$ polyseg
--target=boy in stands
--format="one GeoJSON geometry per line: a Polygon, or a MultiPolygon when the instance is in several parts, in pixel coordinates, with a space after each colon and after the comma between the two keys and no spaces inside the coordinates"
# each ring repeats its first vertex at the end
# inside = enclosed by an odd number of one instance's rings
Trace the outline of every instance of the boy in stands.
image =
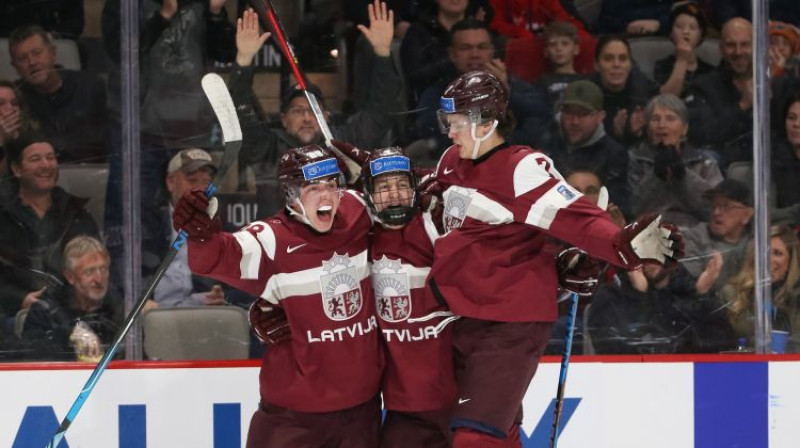
{"type": "Polygon", "coordinates": [[[444,234],[436,241],[433,265],[428,280],[433,296],[460,318],[453,325],[456,376],[459,394],[451,425],[455,432],[453,447],[458,448],[520,447],[521,402],[533,377],[557,316],[556,300],[558,281],[552,254],[542,251],[546,236],[552,236],[584,250],[590,255],[627,269],[638,267],[644,261],[659,263],[672,262],[680,249],[680,238],[672,226],[660,223],[660,218],[653,216],[641,219],[622,229],[612,222],[603,211],[566,183],[545,155],[526,146],[511,146],[504,142],[514,123],[506,113],[508,93],[496,77],[488,72],[476,71],[463,74],[449,85],[441,98],[440,123],[453,142],[440,159],[435,175],[444,199],[444,234]]]}
{"type": "Polygon", "coordinates": [[[214,278],[261,298],[255,306],[277,305],[284,310],[292,330],[290,343],[275,345],[265,352],[260,375],[260,406],[252,418],[246,444],[248,448],[292,447],[297,448],[371,448],[378,446],[381,420],[379,393],[384,363],[384,354],[379,339],[368,260],[368,233],[372,224],[363,200],[352,192],[340,189],[342,174],[332,153],[324,148],[313,145],[290,150],[279,160],[278,173],[287,205],[285,209],[270,217],[253,223],[233,234],[220,231],[220,222],[202,191],[196,190],[184,194],[175,206],[172,224],[188,233],[189,266],[194,273],[214,278]]]}

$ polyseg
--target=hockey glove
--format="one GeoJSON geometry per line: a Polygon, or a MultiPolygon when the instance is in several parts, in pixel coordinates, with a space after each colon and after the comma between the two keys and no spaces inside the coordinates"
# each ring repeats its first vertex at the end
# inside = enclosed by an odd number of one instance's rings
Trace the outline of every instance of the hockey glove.
{"type": "Polygon", "coordinates": [[[282,343],[291,340],[291,333],[285,313],[283,309],[271,306],[266,301],[259,299],[252,303],[249,310],[249,322],[251,327],[258,338],[263,344],[272,345],[282,343]]]}
{"type": "Polygon", "coordinates": [[[198,242],[202,242],[209,239],[215,234],[220,232],[222,227],[220,218],[216,215],[218,204],[216,198],[208,199],[202,191],[198,190],[193,190],[183,194],[174,207],[173,220],[173,227],[176,229],[183,229],[187,234],[188,239],[198,242]]]}
{"type": "Polygon", "coordinates": [[[363,165],[367,160],[369,156],[369,152],[361,150],[350,143],[338,140],[331,140],[332,147],[331,149],[335,154],[339,162],[340,168],[345,175],[349,187],[355,189],[360,189],[360,177],[363,165]]]}
{"type": "Polygon", "coordinates": [[[676,267],[678,258],[682,257],[683,251],[683,240],[681,235],[673,225],[661,222],[661,215],[651,214],[642,217],[620,230],[615,239],[614,245],[622,262],[629,268],[637,268],[644,262],[650,262],[662,264],[668,269],[676,267]]]}
{"type": "Polygon", "coordinates": [[[557,259],[557,268],[559,284],[563,289],[576,293],[581,296],[591,296],[596,288],[603,270],[602,264],[581,250],[575,247],[571,247],[558,254],[557,259]]]}

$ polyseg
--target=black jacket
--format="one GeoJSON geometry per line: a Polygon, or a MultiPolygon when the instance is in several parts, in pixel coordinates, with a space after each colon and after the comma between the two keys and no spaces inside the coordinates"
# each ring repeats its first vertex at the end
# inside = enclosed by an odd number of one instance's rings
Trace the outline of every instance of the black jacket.
{"type": "Polygon", "coordinates": [[[0,207],[0,314],[12,315],[19,310],[21,302],[27,294],[44,286],[52,289],[54,281],[48,277],[34,271],[40,271],[51,275],[60,280],[62,276],[62,251],[67,242],[74,237],[80,235],[98,236],[98,227],[85,208],[88,199],[76,197],[67,193],[59,187],[52,189],[53,204],[41,220],[30,207],[22,203],[17,192],[16,182],[11,181],[6,187],[0,207]]]}
{"type": "Polygon", "coordinates": [[[76,360],[76,355],[70,344],[69,338],[78,320],[86,323],[93,332],[97,335],[104,346],[109,345],[113,340],[118,328],[124,317],[124,304],[120,297],[110,289],[103,299],[102,304],[97,310],[86,312],[77,308],[72,297],[73,291],[71,287],[67,286],[51,296],[32,305],[27,316],[23,329],[22,337],[25,350],[29,353],[27,359],[48,360],[76,360]]]}
{"type": "Polygon", "coordinates": [[[752,109],[742,110],[739,106],[741,95],[733,83],[733,73],[727,64],[723,62],[718,68],[707,74],[699,77],[689,86],[685,100],[690,112],[689,140],[696,146],[711,146],[718,150],[722,157],[722,166],[725,167],[735,161],[752,160],[752,109]]]}
{"type": "MultiPolygon", "coordinates": [[[[254,71],[252,66],[242,67],[234,64],[228,84],[241,123],[243,139],[238,161],[240,173],[240,189],[244,188],[244,171],[248,166],[254,170],[258,200],[258,216],[270,216],[284,207],[283,195],[280,191],[277,178],[277,163],[281,156],[290,149],[302,146],[295,138],[289,135],[281,128],[272,127],[265,119],[252,88],[254,71]]],[[[383,138],[394,125],[395,114],[399,112],[401,107],[398,99],[401,87],[400,77],[389,57],[375,57],[370,77],[371,87],[366,106],[350,117],[341,126],[330,126],[334,138],[346,141],[364,149],[372,149],[380,145],[383,138]]]]}

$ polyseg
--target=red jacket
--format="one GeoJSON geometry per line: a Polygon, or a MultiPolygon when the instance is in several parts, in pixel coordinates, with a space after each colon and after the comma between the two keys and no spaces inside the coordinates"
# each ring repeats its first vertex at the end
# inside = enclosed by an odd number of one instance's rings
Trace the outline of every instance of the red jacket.
{"type": "Polygon", "coordinates": [[[590,36],[582,21],[571,15],[564,9],[559,0],[491,0],[491,6],[495,9],[495,14],[490,26],[494,31],[500,34],[515,38],[521,38],[530,37],[542,31],[549,22],[557,20],[573,23],[577,28],[581,37],[590,36]]]}

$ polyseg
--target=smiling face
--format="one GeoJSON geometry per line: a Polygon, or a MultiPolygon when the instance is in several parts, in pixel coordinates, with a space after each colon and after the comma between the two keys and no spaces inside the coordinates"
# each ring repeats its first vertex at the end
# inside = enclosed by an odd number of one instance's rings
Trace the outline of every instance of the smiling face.
{"type": "MultiPolygon", "coordinates": [[[[395,207],[411,207],[413,203],[414,192],[411,181],[408,174],[398,173],[389,173],[375,177],[373,188],[371,195],[376,212],[378,212],[395,207]]],[[[393,226],[393,228],[398,228],[404,226],[393,226]]]]}
{"type": "Polygon", "coordinates": [[[72,269],[65,269],[64,274],[66,279],[72,286],[76,295],[80,298],[87,300],[91,303],[97,304],[102,301],[108,291],[109,281],[109,269],[110,261],[106,254],[97,251],[93,251],[84,254],[77,258],[72,269]]]}
{"type": "Polygon", "coordinates": [[[54,46],[48,44],[42,36],[38,35],[34,35],[16,44],[11,50],[12,64],[18,73],[28,84],[38,87],[47,85],[57,73],[55,69],[56,61],[56,51],[54,46]]]}
{"type": "Polygon", "coordinates": [[[752,75],[752,27],[748,21],[740,18],[733,18],[725,24],[721,33],[720,50],[722,56],[724,60],[730,67],[736,76],[741,77],[748,77],[752,75]]]}
{"type": "Polygon", "coordinates": [[[305,184],[300,189],[298,197],[290,206],[298,213],[302,215],[304,213],[312,227],[317,231],[321,233],[327,232],[332,228],[335,215],[340,201],[341,193],[337,179],[329,179],[305,184]]]}
{"type": "Polygon", "coordinates": [[[32,144],[24,149],[18,161],[11,164],[12,173],[19,181],[21,191],[34,193],[41,193],[48,192],[54,188],[58,179],[58,164],[54,148],[49,143],[43,142],[38,142],[32,144]]]}
{"type": "Polygon", "coordinates": [[[774,282],[783,281],[788,271],[791,259],[791,254],[788,247],[780,237],[771,237],[771,243],[770,264],[771,280],[774,282]]]}

